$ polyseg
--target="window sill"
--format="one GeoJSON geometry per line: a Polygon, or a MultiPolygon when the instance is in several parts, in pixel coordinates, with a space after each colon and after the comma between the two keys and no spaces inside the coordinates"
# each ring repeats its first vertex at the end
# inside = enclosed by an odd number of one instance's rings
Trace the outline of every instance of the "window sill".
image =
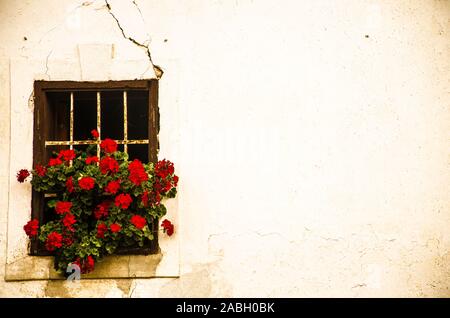
{"type": "MultiPolygon", "coordinates": [[[[92,273],[82,275],[80,279],[105,279],[128,278],[143,278],[166,277],[178,277],[178,274],[174,275],[169,275],[162,273],[158,268],[162,259],[162,254],[153,254],[149,255],[114,255],[106,257],[97,263],[95,269],[92,273]]],[[[6,265],[5,281],[45,280],[62,280],[66,279],[63,275],[56,272],[53,267],[53,256],[28,256],[6,265]]]]}

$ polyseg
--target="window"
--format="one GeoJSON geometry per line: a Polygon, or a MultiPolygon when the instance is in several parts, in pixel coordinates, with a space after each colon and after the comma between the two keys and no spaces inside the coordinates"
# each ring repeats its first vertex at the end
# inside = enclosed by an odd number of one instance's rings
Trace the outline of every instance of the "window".
{"type": "MultiPolygon", "coordinates": [[[[100,158],[100,146],[97,141],[90,139],[90,133],[91,129],[97,129],[102,139],[107,138],[115,139],[119,145],[119,150],[127,152],[131,160],[136,158],[144,162],[157,162],[159,122],[158,99],[158,80],[138,80],[131,81],[88,82],[58,81],[35,81],[34,86],[35,99],[33,141],[33,165],[47,162],[54,151],[65,149],[85,150],[90,146],[96,148],[97,154],[100,158]]],[[[52,195],[32,192],[32,218],[37,219],[42,224],[52,219],[53,212],[47,208],[46,203],[52,195]]],[[[155,239],[148,242],[148,246],[119,249],[115,254],[148,254],[157,253],[159,249],[156,234],[155,239]]],[[[49,255],[37,240],[32,240],[30,255],[49,255]]],[[[158,233],[157,222],[153,222],[154,226],[153,231],[158,233]]]]}

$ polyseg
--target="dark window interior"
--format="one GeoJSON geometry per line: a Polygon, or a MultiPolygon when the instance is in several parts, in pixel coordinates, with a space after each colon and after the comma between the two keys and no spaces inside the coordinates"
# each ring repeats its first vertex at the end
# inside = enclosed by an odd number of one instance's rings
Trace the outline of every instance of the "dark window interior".
{"type": "MultiPolygon", "coordinates": [[[[96,91],[75,91],[74,94],[74,140],[87,140],[91,138],[90,132],[93,128],[97,127],[97,112],[96,91]]],[[[78,147],[79,150],[83,149],[82,147],[78,147]]]]}
{"type": "Polygon", "coordinates": [[[69,139],[69,129],[70,107],[70,92],[47,92],[48,109],[48,115],[51,119],[48,123],[48,136],[49,140],[63,141],[69,139]]]}
{"type": "Polygon", "coordinates": [[[149,120],[148,111],[148,93],[141,91],[129,91],[128,96],[128,139],[148,139],[148,118],[149,120]]]}
{"type": "Polygon", "coordinates": [[[124,139],[124,125],[123,92],[121,91],[108,91],[101,94],[101,133],[103,138],[109,138],[117,140],[121,140],[124,139]]]}

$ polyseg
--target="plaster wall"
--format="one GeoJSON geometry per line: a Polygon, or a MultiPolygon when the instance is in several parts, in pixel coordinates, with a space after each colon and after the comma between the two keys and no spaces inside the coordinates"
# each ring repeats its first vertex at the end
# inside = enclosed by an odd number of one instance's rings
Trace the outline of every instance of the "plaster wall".
{"type": "Polygon", "coordinates": [[[450,2],[443,0],[253,1],[249,0],[223,1],[148,1],[138,0],[82,1],[66,0],[18,1],[0,0],[0,296],[41,297],[152,297],[165,296],[307,297],[450,296],[449,130],[450,126],[450,2]],[[159,157],[173,160],[180,178],[179,195],[170,210],[175,212],[176,234],[172,241],[165,238],[168,249],[180,251],[170,263],[180,276],[142,279],[82,279],[77,285],[55,280],[4,281],[5,265],[24,256],[27,242],[22,228],[29,214],[29,189],[15,182],[15,170],[32,167],[32,82],[36,79],[61,80],[111,80],[160,77],[161,148],[159,157]]]}

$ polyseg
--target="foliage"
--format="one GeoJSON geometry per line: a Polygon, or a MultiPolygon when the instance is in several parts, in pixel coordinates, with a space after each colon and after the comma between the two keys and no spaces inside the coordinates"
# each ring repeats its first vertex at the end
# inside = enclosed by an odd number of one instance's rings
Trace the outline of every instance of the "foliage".
{"type": "MultiPolygon", "coordinates": [[[[130,162],[126,152],[117,151],[117,144],[111,138],[96,142],[101,145],[101,158],[96,157],[97,144],[90,145],[86,151],[64,150],[54,154],[47,166],[37,165],[31,172],[33,189],[42,193],[51,193],[57,196],[46,203],[52,214],[52,220],[38,227],[38,220],[32,220],[24,226],[27,235],[42,242],[48,250],[52,252],[55,258],[55,269],[64,272],[70,263],[77,263],[81,268],[83,274],[93,270],[95,262],[106,255],[112,254],[120,247],[142,246],[154,239],[157,234],[152,232],[155,223],[166,214],[166,208],[160,200],[176,197],[178,177],[174,173],[173,164],[165,159],[156,163],[142,163],[136,159],[130,162]]],[[[23,171],[20,175],[22,183],[25,175],[23,171]]]]}

